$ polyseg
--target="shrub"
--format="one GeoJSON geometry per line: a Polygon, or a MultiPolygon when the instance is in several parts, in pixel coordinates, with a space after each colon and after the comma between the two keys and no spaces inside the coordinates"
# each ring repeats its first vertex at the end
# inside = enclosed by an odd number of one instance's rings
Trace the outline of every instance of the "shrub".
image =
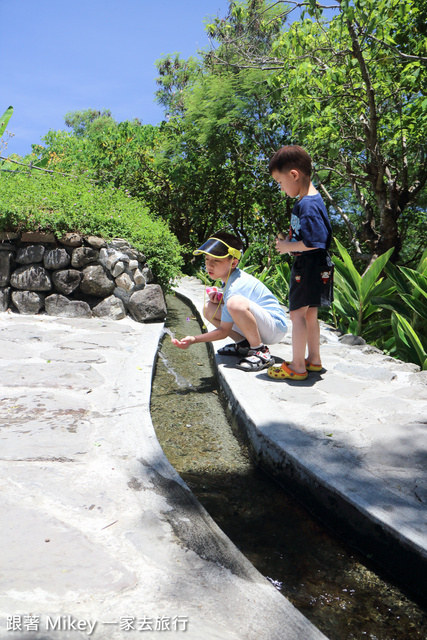
{"type": "Polygon", "coordinates": [[[181,250],[177,239],[172,233],[164,221],[151,217],[146,207],[123,190],[108,186],[101,188],[86,178],[70,178],[57,175],[38,175],[21,173],[0,176],[0,231],[41,231],[54,232],[58,237],[68,232],[103,236],[107,240],[118,236],[127,240],[136,248],[145,254],[158,283],[167,290],[172,279],[178,275],[182,263],[181,250]]]}

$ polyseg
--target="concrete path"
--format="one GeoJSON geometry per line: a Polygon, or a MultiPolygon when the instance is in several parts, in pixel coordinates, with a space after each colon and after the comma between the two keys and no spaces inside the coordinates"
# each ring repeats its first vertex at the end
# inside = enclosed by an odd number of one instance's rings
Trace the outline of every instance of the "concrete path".
{"type": "MultiPolygon", "coordinates": [[[[162,330],[162,324],[138,324],[127,318],[121,321],[83,320],[1,313],[0,326],[0,640],[77,640],[89,637],[105,640],[168,637],[200,640],[320,640],[325,638],[248,562],[211,519],[164,457],[151,424],[149,405],[153,364],[162,330]]],[[[265,383],[254,376],[251,381],[267,391],[265,383]]]]}
{"type": "MultiPolygon", "coordinates": [[[[215,356],[222,386],[226,391],[233,414],[237,417],[241,432],[260,463],[354,543],[361,547],[423,597],[427,591],[427,371],[420,372],[416,365],[402,363],[369,346],[347,346],[325,324],[321,330],[323,373],[311,373],[305,382],[272,380],[265,371],[257,373],[244,372],[235,368],[236,358],[215,356]]],[[[203,287],[197,279],[184,278],[175,291],[192,305],[194,311],[202,314],[204,296],[203,287]]],[[[270,348],[278,363],[291,357],[291,325],[284,341],[270,348]]],[[[213,343],[214,351],[225,344],[230,340],[213,343]]]]}

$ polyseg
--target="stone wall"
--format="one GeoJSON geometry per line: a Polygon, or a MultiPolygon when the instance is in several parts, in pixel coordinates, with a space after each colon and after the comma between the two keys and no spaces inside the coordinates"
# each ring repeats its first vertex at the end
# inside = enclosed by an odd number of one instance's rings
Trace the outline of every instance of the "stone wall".
{"type": "Polygon", "coordinates": [[[153,275],[144,255],[123,239],[117,238],[107,243],[103,238],[69,233],[58,239],[53,234],[0,232],[0,311],[10,310],[22,314],[35,314],[44,312],[50,315],[66,317],[107,317],[118,320],[129,314],[137,322],[163,321],[166,316],[166,304],[161,287],[153,282],[153,275]]]}

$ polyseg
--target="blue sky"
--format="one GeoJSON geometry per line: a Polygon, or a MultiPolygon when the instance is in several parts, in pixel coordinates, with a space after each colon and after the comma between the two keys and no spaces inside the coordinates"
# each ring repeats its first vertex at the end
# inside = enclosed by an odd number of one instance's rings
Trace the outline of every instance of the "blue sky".
{"type": "Polygon", "coordinates": [[[162,120],[163,110],[154,102],[156,72],[155,61],[165,54],[178,52],[185,58],[196,54],[198,49],[210,46],[204,27],[204,18],[214,16],[226,17],[229,0],[59,0],[0,0],[2,23],[0,42],[0,52],[2,62],[0,116],[11,104],[15,109],[7,129],[14,134],[6,149],[0,147],[1,156],[13,153],[24,155],[31,152],[31,143],[41,143],[41,137],[51,129],[66,129],[63,116],[69,111],[91,108],[111,110],[114,118],[119,121],[137,117],[145,124],[157,124],[162,120]]]}

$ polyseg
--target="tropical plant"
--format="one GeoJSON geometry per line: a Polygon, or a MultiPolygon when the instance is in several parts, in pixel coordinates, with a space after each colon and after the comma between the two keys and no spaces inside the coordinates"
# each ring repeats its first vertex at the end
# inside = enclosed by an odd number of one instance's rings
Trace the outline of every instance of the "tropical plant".
{"type": "Polygon", "coordinates": [[[0,137],[2,136],[6,129],[8,123],[13,113],[13,107],[9,106],[5,113],[1,116],[0,121],[0,137]]]}
{"type": "Polygon", "coordinates": [[[385,270],[391,285],[386,296],[373,298],[373,303],[391,311],[390,330],[383,338],[382,348],[392,355],[406,361],[417,363],[423,369],[427,369],[427,249],[423,255],[416,269],[411,269],[401,266],[396,266],[390,263],[386,265],[385,270]]]}
{"type": "Polygon", "coordinates": [[[332,305],[334,315],[341,330],[372,340],[377,334],[378,326],[373,322],[381,311],[381,307],[373,303],[373,298],[383,294],[390,289],[390,284],[384,281],[382,273],[393,252],[392,248],[372,262],[368,269],[361,276],[358,272],[349,253],[336,238],[335,242],[341,257],[334,256],[333,260],[335,267],[335,276],[334,301],[332,305]]]}
{"type": "MultiPolygon", "coordinates": [[[[1,138],[6,130],[7,125],[13,113],[13,107],[9,106],[5,112],[0,118],[0,153],[3,153],[3,151],[7,146],[7,141],[1,138]]],[[[0,170],[4,170],[4,158],[0,158],[0,170]]],[[[9,138],[11,135],[9,133],[9,138]]]]}

